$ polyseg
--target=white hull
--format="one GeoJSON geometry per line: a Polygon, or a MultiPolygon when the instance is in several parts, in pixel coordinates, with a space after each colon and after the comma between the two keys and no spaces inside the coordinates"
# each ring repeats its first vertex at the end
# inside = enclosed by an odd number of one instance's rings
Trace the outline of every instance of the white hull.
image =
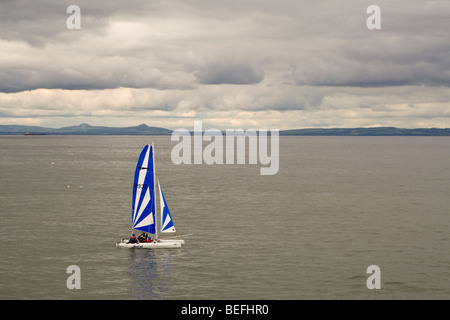
{"type": "Polygon", "coordinates": [[[128,241],[117,242],[116,245],[117,247],[136,248],[179,248],[181,247],[181,243],[177,242],[165,242],[167,241],[162,242],[140,243],[128,243],[128,241]]]}
{"type": "Polygon", "coordinates": [[[173,242],[183,244],[185,244],[185,240],[181,239],[160,239],[159,241],[163,243],[173,242]]]}

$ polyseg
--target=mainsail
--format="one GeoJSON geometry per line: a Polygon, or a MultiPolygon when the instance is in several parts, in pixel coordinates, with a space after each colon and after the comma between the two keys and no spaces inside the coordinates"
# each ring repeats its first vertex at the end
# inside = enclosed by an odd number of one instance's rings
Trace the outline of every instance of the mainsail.
{"type": "Polygon", "coordinates": [[[171,233],[176,232],[170,212],[167,204],[160,184],[158,179],[159,190],[160,194],[160,199],[161,219],[161,233],[171,233]]]}
{"type": "Polygon", "coordinates": [[[141,153],[136,168],[133,189],[132,212],[132,229],[139,230],[149,233],[155,234],[155,213],[156,211],[154,173],[153,150],[152,146],[146,145],[141,153]]]}

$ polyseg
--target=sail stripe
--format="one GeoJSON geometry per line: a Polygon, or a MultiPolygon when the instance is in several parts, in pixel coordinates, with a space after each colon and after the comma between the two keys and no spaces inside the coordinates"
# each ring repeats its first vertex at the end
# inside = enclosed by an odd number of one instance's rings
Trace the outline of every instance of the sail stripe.
{"type": "Polygon", "coordinates": [[[135,221],[135,225],[140,219],[138,218],[140,218],[144,210],[147,206],[151,199],[150,193],[149,192],[149,188],[147,188],[147,192],[145,194],[143,201],[140,206],[139,209],[139,210],[134,220],[135,221]]]}
{"type": "Polygon", "coordinates": [[[147,216],[136,224],[133,229],[139,229],[144,227],[148,227],[150,225],[154,223],[153,216],[151,215],[149,215],[147,216]]]}

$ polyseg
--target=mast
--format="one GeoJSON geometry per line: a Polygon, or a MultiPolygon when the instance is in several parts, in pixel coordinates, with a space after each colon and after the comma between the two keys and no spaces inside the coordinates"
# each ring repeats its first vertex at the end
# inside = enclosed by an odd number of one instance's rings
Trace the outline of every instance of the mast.
{"type": "Polygon", "coordinates": [[[155,204],[155,240],[158,239],[158,224],[157,222],[158,220],[157,215],[158,217],[157,210],[156,191],[156,178],[155,159],[155,153],[154,142],[152,142],[153,156],[153,180],[154,184],[153,193],[153,197],[155,204]]]}

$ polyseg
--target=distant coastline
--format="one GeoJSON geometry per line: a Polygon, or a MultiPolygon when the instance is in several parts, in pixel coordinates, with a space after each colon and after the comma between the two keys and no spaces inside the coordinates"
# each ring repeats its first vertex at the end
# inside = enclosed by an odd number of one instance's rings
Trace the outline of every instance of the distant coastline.
{"type": "MultiPolygon", "coordinates": [[[[73,126],[58,128],[50,128],[35,126],[13,125],[0,125],[0,135],[171,135],[173,130],[157,127],[153,127],[143,124],[131,127],[118,127],[92,126],[84,123],[77,126],[73,126]]],[[[318,128],[300,129],[280,130],[279,135],[282,136],[450,136],[450,128],[420,128],[408,129],[392,127],[362,127],[360,128],[318,128]]]]}

